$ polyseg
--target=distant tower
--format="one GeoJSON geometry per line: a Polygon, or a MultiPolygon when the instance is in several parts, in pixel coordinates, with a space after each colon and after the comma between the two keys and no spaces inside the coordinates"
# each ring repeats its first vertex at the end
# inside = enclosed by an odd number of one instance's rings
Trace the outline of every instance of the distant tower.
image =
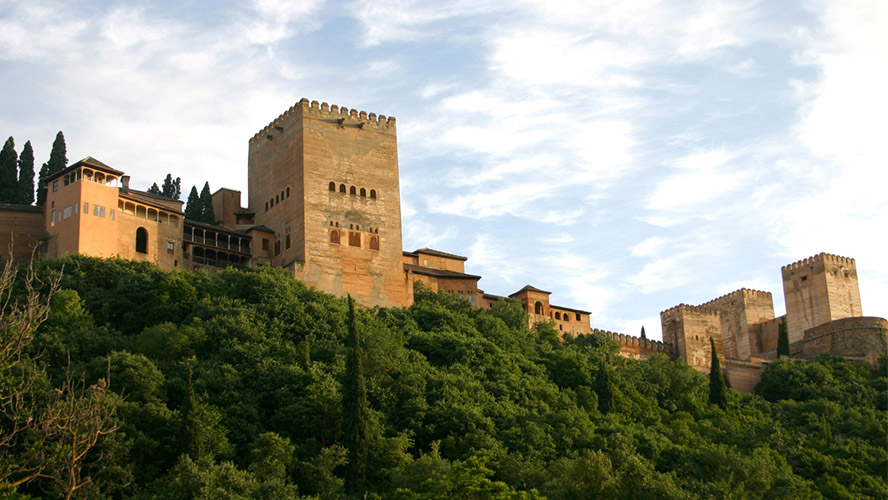
{"type": "Polygon", "coordinates": [[[823,253],[782,267],[782,274],[786,311],[788,334],[790,343],[802,340],[806,329],[839,319],[862,316],[855,259],[823,253]]]}
{"type": "Polygon", "coordinates": [[[406,278],[401,264],[402,248],[398,165],[395,119],[303,99],[250,139],[248,172],[249,206],[255,214],[256,224],[266,226],[274,232],[273,242],[268,243],[272,264],[292,268],[297,278],[320,289],[341,295],[352,294],[362,305],[404,305],[408,302],[406,278]]]}
{"type": "Polygon", "coordinates": [[[723,362],[725,357],[722,340],[721,327],[721,315],[718,310],[706,307],[681,304],[660,313],[662,329],[663,342],[671,343],[674,349],[674,356],[684,359],[688,365],[701,372],[708,373],[711,366],[711,355],[710,336],[714,340],[719,359],[723,362]]]}

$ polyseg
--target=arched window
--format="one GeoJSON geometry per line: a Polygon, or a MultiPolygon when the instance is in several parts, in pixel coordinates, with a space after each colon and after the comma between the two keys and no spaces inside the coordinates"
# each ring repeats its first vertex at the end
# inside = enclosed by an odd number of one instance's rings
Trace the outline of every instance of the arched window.
{"type": "Polygon", "coordinates": [[[340,188],[339,189],[340,193],[346,193],[346,186],[344,184],[340,184],[340,188]]]}
{"type": "Polygon", "coordinates": [[[349,246],[354,247],[361,247],[361,237],[359,232],[355,232],[351,231],[349,233],[349,246]]]}
{"type": "Polygon", "coordinates": [[[535,314],[539,314],[540,315],[544,314],[543,310],[543,306],[541,302],[537,301],[535,304],[535,314]]]}
{"type": "Polygon", "coordinates": [[[148,233],[146,229],[142,227],[138,227],[136,233],[136,252],[144,254],[147,254],[148,238],[148,233]]]}
{"type": "Polygon", "coordinates": [[[370,239],[369,244],[369,248],[372,250],[379,250],[379,238],[375,236],[371,236],[370,239]]]}
{"type": "Polygon", "coordinates": [[[340,234],[338,230],[331,230],[330,233],[330,243],[335,244],[340,244],[340,234]]]}
{"type": "Polygon", "coordinates": [[[362,197],[366,197],[366,192],[365,188],[361,188],[360,191],[360,196],[362,197]]]}
{"type": "Polygon", "coordinates": [[[290,187],[288,187],[290,186],[286,187],[286,197],[289,198],[290,194],[290,187]]]}
{"type": "Polygon", "coordinates": [[[560,312],[556,312],[555,315],[555,319],[560,320],[561,320],[561,314],[560,312]]]}
{"type": "Polygon", "coordinates": [[[335,192],[336,190],[336,186],[335,182],[330,182],[329,185],[329,191],[335,192]]]}
{"type": "Polygon", "coordinates": [[[356,188],[355,186],[351,186],[350,189],[350,195],[356,195],[356,188]]]}
{"type": "Polygon", "coordinates": [[[376,192],[375,190],[371,189],[370,192],[370,198],[376,199],[375,198],[377,197],[376,192]]]}

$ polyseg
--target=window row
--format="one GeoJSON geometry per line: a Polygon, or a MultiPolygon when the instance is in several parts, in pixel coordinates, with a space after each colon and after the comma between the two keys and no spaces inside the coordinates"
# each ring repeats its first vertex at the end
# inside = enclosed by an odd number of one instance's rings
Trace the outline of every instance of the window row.
{"type": "Polygon", "coordinates": [[[341,235],[339,229],[332,229],[329,233],[329,243],[338,245],[343,244],[341,241],[342,237],[347,236],[347,245],[351,247],[363,248],[362,240],[366,241],[367,247],[371,250],[379,250],[379,237],[374,235],[369,235],[369,239],[365,237],[362,239],[362,233],[355,231],[344,231],[345,234],[341,235]]]}
{"type": "MultiPolygon", "coordinates": [[[[54,227],[55,223],[79,214],[79,202],[58,211],[54,210],[52,212],[52,218],[51,225],[54,227]]],[[[93,216],[105,218],[106,214],[105,207],[97,205],[93,205],[93,216]]],[[[89,202],[83,202],[83,215],[89,215],[89,202]]],[[[110,209],[110,219],[115,221],[115,213],[114,209],[110,209]]]]}
{"type": "MultiPolygon", "coordinates": [[[[348,191],[348,194],[363,197],[367,197],[368,193],[366,189],[362,187],[357,189],[355,185],[347,188],[345,184],[339,184],[338,192],[345,195],[348,191]]],[[[328,186],[329,192],[337,192],[337,185],[335,182],[331,181],[328,186]]],[[[375,189],[369,189],[369,198],[373,199],[377,199],[377,193],[375,189]]]]}
{"type": "MultiPolygon", "coordinates": [[[[557,320],[570,321],[570,313],[566,312],[563,313],[559,312],[554,312],[552,317],[557,320]]],[[[574,313],[576,321],[581,321],[581,313],[574,313]]]]}
{"type": "Polygon", "coordinates": [[[174,227],[179,227],[179,216],[160,210],[129,201],[118,199],[118,208],[120,212],[140,218],[163,224],[168,224],[174,227]]]}
{"type": "MultiPolygon", "coordinates": [[[[360,225],[353,224],[349,224],[349,230],[361,231],[360,225]]],[[[339,228],[340,226],[339,222],[330,221],[328,225],[332,228],[339,228]]],[[[379,234],[379,228],[370,228],[366,231],[373,234],[379,234]]]]}
{"type": "MultiPolygon", "coordinates": [[[[63,176],[62,180],[65,186],[84,179],[88,181],[106,185],[114,183],[117,181],[117,177],[111,175],[107,175],[101,172],[94,172],[89,169],[84,168],[82,169],[78,169],[70,173],[63,176]]],[[[52,191],[55,192],[59,190],[59,180],[54,180],[52,186],[52,191]]]]}
{"type": "Polygon", "coordinates": [[[285,189],[280,192],[280,194],[276,194],[274,198],[269,199],[269,201],[265,202],[265,210],[266,212],[271,208],[278,204],[284,200],[290,197],[290,188],[288,185],[285,189]]]}

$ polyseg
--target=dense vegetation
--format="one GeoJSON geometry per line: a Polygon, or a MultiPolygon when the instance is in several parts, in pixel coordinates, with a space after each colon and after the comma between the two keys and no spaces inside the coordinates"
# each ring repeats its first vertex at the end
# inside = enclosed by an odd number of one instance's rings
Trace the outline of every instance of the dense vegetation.
{"type": "MultiPolygon", "coordinates": [[[[661,355],[642,362],[621,358],[607,338],[587,335],[561,345],[550,324],[528,331],[521,305],[502,301],[489,310],[474,310],[458,297],[418,289],[413,307],[355,311],[352,330],[347,301],[305,287],[282,270],[266,268],[218,273],[165,273],[148,264],[72,257],[38,265],[38,277],[64,271],[48,317],[27,349],[46,370],[42,388],[62,386],[69,373],[85,373],[87,385],[106,378],[119,429],[103,438],[83,460],[83,474],[90,474],[91,483],[73,495],[132,499],[364,498],[353,486],[366,484],[367,498],[420,499],[726,499],[888,498],[886,435],[888,384],[885,371],[825,356],[808,363],[782,359],[770,365],[755,396],[726,390],[725,408],[709,403],[709,378],[661,355]]],[[[55,498],[63,491],[59,482],[41,476],[14,489],[0,490],[0,498],[55,498]]]]}

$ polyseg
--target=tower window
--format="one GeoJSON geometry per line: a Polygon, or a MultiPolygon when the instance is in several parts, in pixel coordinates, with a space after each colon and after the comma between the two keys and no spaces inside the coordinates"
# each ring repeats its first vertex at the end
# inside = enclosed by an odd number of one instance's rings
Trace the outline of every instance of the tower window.
{"type": "Polygon", "coordinates": [[[350,231],[349,234],[349,246],[354,247],[360,247],[361,245],[361,237],[359,232],[350,231]]]}
{"type": "Polygon", "coordinates": [[[340,193],[346,193],[346,186],[344,184],[340,184],[340,188],[339,189],[340,193]]]}
{"type": "Polygon", "coordinates": [[[289,234],[287,234],[285,240],[285,245],[286,249],[289,249],[291,246],[291,239],[289,234]]]}
{"type": "Polygon", "coordinates": [[[376,236],[371,236],[370,239],[369,244],[369,248],[372,250],[379,250],[379,238],[376,236]]]}
{"type": "Polygon", "coordinates": [[[370,192],[370,198],[375,199],[377,197],[376,192],[375,190],[371,189],[370,192]]]}
{"type": "Polygon", "coordinates": [[[543,315],[543,306],[541,302],[537,301],[536,303],[535,301],[535,314],[543,315]]]}
{"type": "Polygon", "coordinates": [[[561,320],[561,314],[560,312],[556,312],[555,315],[555,319],[560,320],[561,320]]]}
{"type": "Polygon", "coordinates": [[[350,195],[356,195],[356,188],[355,186],[351,186],[350,189],[350,195]]]}
{"type": "Polygon", "coordinates": [[[330,182],[329,185],[329,191],[334,192],[336,191],[336,186],[335,182],[330,182]]]}
{"type": "Polygon", "coordinates": [[[136,233],[136,252],[138,253],[147,254],[148,234],[147,230],[142,227],[138,227],[136,233]]]}
{"type": "Polygon", "coordinates": [[[360,196],[362,197],[366,197],[366,192],[365,188],[361,188],[360,191],[360,196]]]}
{"type": "Polygon", "coordinates": [[[340,244],[340,235],[338,230],[331,230],[330,233],[330,243],[335,244],[340,244]]]}

